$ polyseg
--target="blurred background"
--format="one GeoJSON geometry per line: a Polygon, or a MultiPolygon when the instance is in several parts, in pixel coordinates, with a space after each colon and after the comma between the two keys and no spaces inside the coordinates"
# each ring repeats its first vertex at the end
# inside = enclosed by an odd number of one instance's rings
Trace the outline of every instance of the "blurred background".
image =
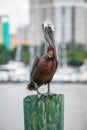
{"type": "Polygon", "coordinates": [[[47,0],[43,2],[42,0],[37,0],[33,1],[29,0],[24,1],[24,0],[20,1],[14,0],[16,1],[7,0],[9,1],[3,0],[1,5],[0,8],[0,58],[0,82],[10,82],[10,81],[14,82],[18,81],[21,82],[28,81],[29,79],[28,75],[29,71],[28,71],[33,58],[37,55],[43,55],[45,51],[46,47],[45,40],[43,36],[42,29],[41,24],[42,26],[42,22],[46,20],[50,20],[54,23],[55,27],[55,40],[56,48],[59,60],[59,65],[58,76],[56,72],[56,74],[53,80],[55,81],[74,82],[87,82],[87,28],[87,6],[86,1],[79,0],[71,2],[66,0],[61,2],[60,0],[58,1],[47,0]]]}
{"type": "MultiPolygon", "coordinates": [[[[24,130],[23,115],[23,99],[26,95],[30,94],[31,95],[37,93],[33,91],[29,92],[25,89],[27,84],[29,80],[29,76],[31,64],[35,56],[38,55],[40,56],[44,54],[46,49],[46,42],[43,35],[42,28],[42,22],[46,20],[50,20],[54,23],[55,29],[54,35],[55,39],[56,49],[57,52],[59,65],[57,71],[52,80],[51,90],[56,93],[63,93],[65,96],[65,109],[64,126],[65,130],[85,130],[87,127],[87,106],[86,102],[87,96],[87,41],[87,0],[0,0],[1,4],[0,5],[0,130],[24,130]]],[[[46,92],[46,87],[44,86],[40,88],[41,93],[46,92]]]]}

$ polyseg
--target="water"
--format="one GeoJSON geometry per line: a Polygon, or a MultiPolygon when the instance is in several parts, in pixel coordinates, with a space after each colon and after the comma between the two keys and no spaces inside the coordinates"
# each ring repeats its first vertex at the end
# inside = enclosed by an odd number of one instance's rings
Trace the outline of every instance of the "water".
{"type": "MultiPolygon", "coordinates": [[[[87,128],[87,84],[51,84],[51,91],[55,93],[60,93],[64,94],[65,98],[65,102],[64,107],[65,105],[64,118],[64,130],[86,130],[87,128]]],[[[25,83],[19,83],[13,84],[15,83],[3,84],[1,82],[0,87],[0,130],[24,130],[24,126],[23,107],[23,98],[29,94],[36,94],[36,92],[32,91],[33,92],[28,92],[25,88],[27,84],[25,83]]],[[[46,92],[46,87],[44,86],[39,89],[42,92],[46,92]]]]}

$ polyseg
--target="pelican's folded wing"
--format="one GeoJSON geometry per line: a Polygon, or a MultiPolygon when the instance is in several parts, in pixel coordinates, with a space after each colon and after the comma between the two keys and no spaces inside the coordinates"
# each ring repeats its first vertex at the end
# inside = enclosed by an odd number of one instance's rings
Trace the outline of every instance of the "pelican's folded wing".
{"type": "Polygon", "coordinates": [[[32,75],[39,62],[40,58],[37,56],[36,56],[31,67],[30,76],[30,80],[32,77],[32,75]]]}

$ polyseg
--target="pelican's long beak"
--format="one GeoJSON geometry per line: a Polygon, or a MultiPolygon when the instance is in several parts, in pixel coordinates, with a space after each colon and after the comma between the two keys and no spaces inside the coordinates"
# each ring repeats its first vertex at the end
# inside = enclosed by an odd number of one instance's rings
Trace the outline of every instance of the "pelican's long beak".
{"type": "Polygon", "coordinates": [[[42,23],[42,28],[45,38],[49,45],[50,47],[51,45],[54,49],[54,35],[53,37],[54,33],[54,26],[52,22],[50,21],[46,21],[42,23]]]}

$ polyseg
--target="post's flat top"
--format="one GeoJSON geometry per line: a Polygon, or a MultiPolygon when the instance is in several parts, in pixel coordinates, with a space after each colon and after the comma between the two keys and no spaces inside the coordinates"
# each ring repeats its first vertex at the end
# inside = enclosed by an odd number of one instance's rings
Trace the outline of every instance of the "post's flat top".
{"type": "Polygon", "coordinates": [[[60,98],[64,99],[64,95],[62,94],[56,94],[46,95],[42,94],[40,98],[38,99],[38,98],[37,95],[29,95],[24,98],[24,101],[28,101],[28,98],[30,100],[31,99],[32,100],[37,99],[39,100],[44,99],[51,98],[52,99],[56,98],[60,98]]]}

